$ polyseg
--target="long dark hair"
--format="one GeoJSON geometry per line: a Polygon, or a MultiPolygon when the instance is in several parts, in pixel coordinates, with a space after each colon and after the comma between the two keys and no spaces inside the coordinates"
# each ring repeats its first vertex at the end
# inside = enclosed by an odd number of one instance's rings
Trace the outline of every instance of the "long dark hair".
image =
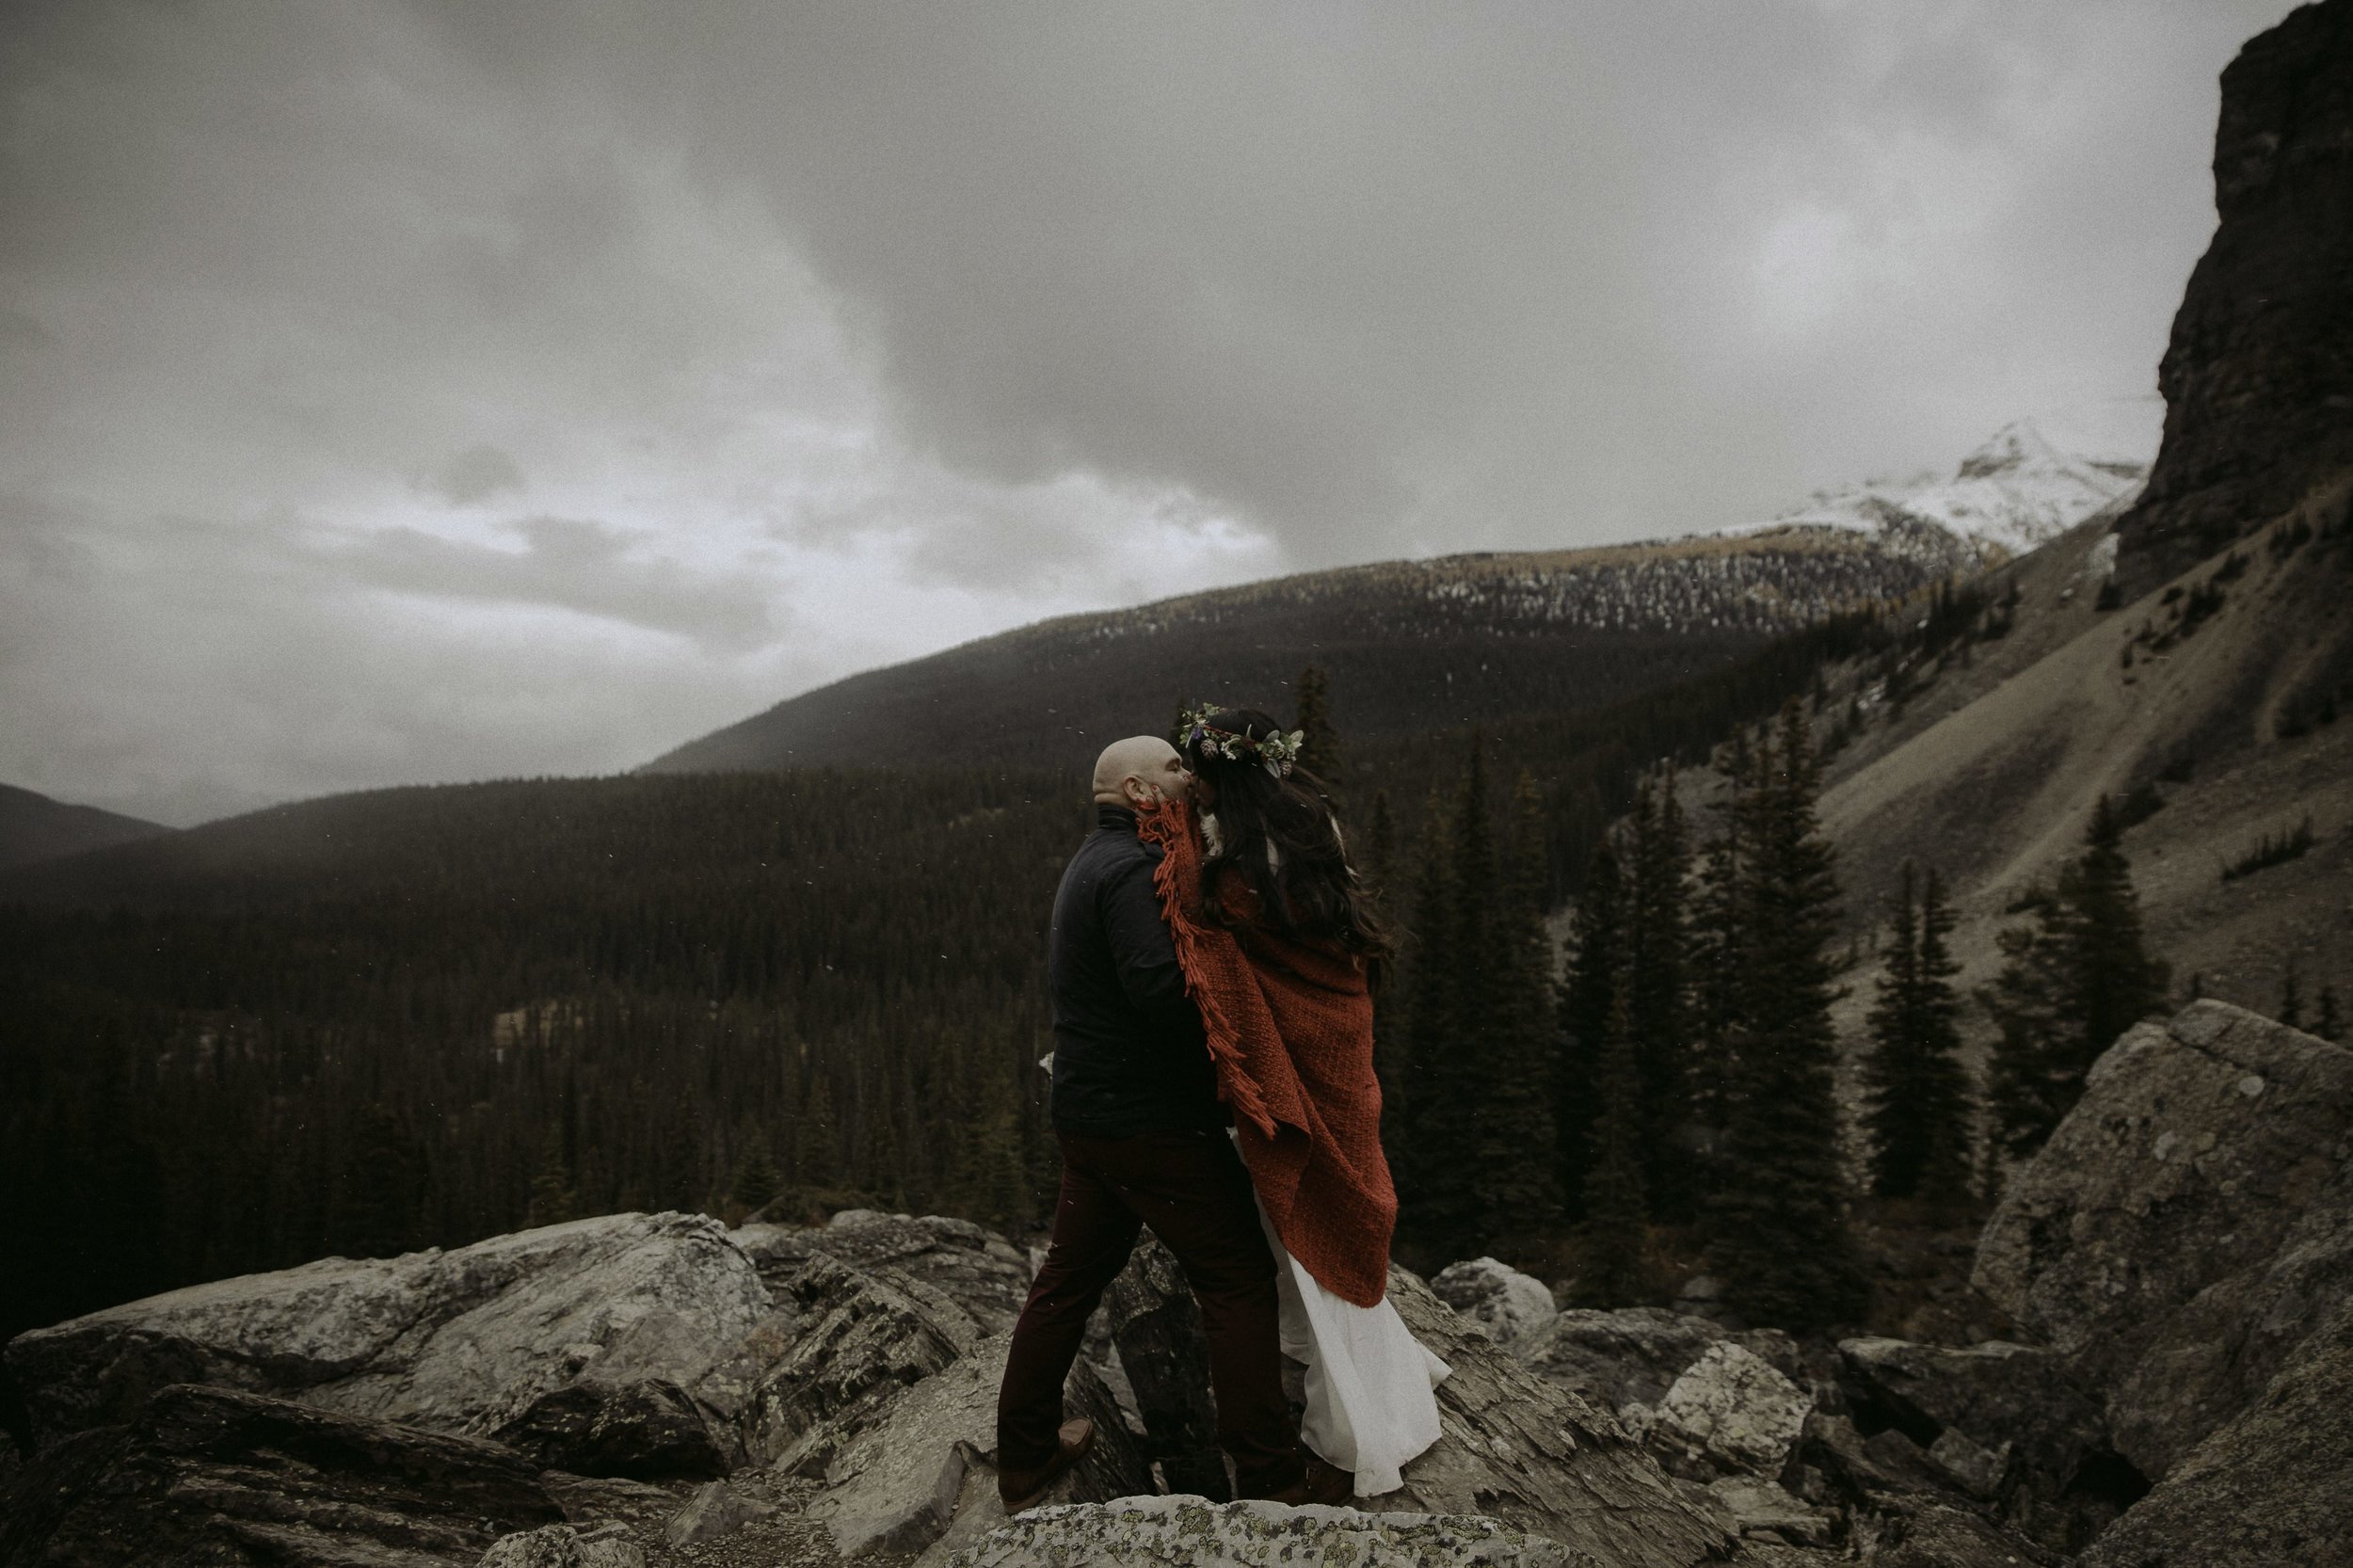
{"type": "Polygon", "coordinates": [[[1224,926],[1240,923],[1224,908],[1219,894],[1219,873],[1229,864],[1250,882],[1267,920],[1287,935],[1332,941],[1360,957],[1374,986],[1385,981],[1394,948],[1366,888],[1349,860],[1325,784],[1293,761],[1278,778],[1257,754],[1257,744],[1283,734],[1277,722],[1260,710],[1241,709],[1209,712],[1201,723],[1219,734],[1206,737],[1198,725],[1180,739],[1179,748],[1189,769],[1214,787],[1218,847],[1203,867],[1204,912],[1224,926]],[[1208,745],[1242,752],[1239,757],[1212,754],[1208,745]],[[1230,747],[1224,737],[1241,736],[1245,744],[1230,747]]]}

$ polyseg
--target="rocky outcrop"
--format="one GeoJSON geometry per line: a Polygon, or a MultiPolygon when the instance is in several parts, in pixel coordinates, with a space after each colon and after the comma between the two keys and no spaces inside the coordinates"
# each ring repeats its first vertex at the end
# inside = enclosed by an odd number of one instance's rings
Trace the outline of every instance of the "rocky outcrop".
{"type": "Polygon", "coordinates": [[[784,1279],[813,1256],[822,1255],[860,1272],[886,1270],[932,1288],[960,1306],[986,1335],[1011,1328],[1025,1300],[1032,1273],[1028,1258],[1006,1240],[969,1222],[942,1216],[905,1216],[861,1209],[841,1211],[821,1228],[746,1224],[729,1236],[772,1284],[784,1279]]]}
{"type": "Polygon", "coordinates": [[[133,1417],[154,1388],[193,1382],[300,1400],[319,1408],[456,1432],[488,1432],[519,1416],[542,1395],[588,1372],[616,1384],[649,1375],[688,1382],[717,1355],[744,1339],[768,1311],[767,1293],[750,1261],[728,1241],[724,1227],[705,1216],[630,1214],[585,1220],[491,1239],[468,1247],[378,1260],[327,1259],[296,1269],[224,1280],[132,1303],[17,1336],[5,1356],[40,1441],[133,1417]]]}
{"type": "Polygon", "coordinates": [[[617,1477],[649,1480],[718,1478],[728,1472],[728,1446],[714,1435],[703,1412],[680,1385],[665,1379],[639,1379],[618,1386],[588,1379],[549,1391],[492,1435],[546,1467],[594,1477],[617,1477]]]}
{"type": "Polygon", "coordinates": [[[2306,1338],[2255,1404],[2190,1450],[2160,1485],[2077,1559],[2079,1568],[2147,1568],[2153,1564],[2230,1564],[2233,1568],[2306,1568],[2310,1565],[2353,1562],[2353,1298],[2340,1298],[2328,1324],[2306,1338]]]}
{"type": "MultiPolygon", "coordinates": [[[[947,1369],[920,1383],[891,1405],[885,1416],[840,1449],[825,1469],[828,1490],[809,1511],[826,1525],[843,1558],[921,1551],[956,1530],[960,1539],[975,1536],[1004,1521],[994,1468],[996,1402],[1010,1334],[987,1340],[947,1369]]],[[[1097,1501],[1154,1491],[1148,1460],[1119,1421],[1109,1392],[1082,1360],[1075,1366],[1065,1392],[1065,1411],[1094,1420],[1097,1433],[1092,1450],[1053,1488],[1049,1501],[1097,1501]]]]}
{"type": "Polygon", "coordinates": [[[1957,1349],[1882,1338],[1857,1338],[1839,1345],[1848,1404],[1857,1421],[1875,1431],[1897,1431],[1968,1493],[2042,1544],[2063,1552],[2079,1549],[2148,1489],[2146,1480],[2112,1449],[2100,1404],[2075,1384],[2060,1356],[2050,1351],[1998,1341],[1957,1349]]]}
{"type": "Polygon", "coordinates": [[[1380,1510],[1447,1514],[1483,1513],[1620,1568],[1694,1563],[1729,1544],[1724,1522],[1676,1487],[1614,1418],[1566,1388],[1538,1375],[1440,1301],[1412,1272],[1392,1267],[1387,1295],[1413,1334],[1453,1368],[1436,1391],[1443,1429],[1441,1442],[1404,1467],[1402,1489],[1374,1500],[1380,1510]]]}
{"type": "Polygon", "coordinates": [[[472,1565],[501,1536],[565,1521],[530,1463],[502,1445],[321,1411],[302,1404],[225,1388],[175,1385],[153,1391],[128,1424],[84,1429],[53,1445],[0,1495],[0,1564],[73,1564],[80,1568],[171,1562],[269,1563],[293,1568],[347,1568],[356,1563],[472,1565]]]}
{"type": "Polygon", "coordinates": [[[2057,1352],[2079,1385],[2101,1394],[2115,1448],[2153,1481],[2209,1434],[2250,1406],[2326,1313],[2353,1288],[2353,1052],[2227,1004],[2201,1000],[2167,1021],[2137,1025],[2094,1064],[2082,1099],[2028,1167],[2016,1176],[1981,1238],[1976,1284],[2057,1352]]]}
{"type": "Polygon", "coordinates": [[[1027,1512],[949,1560],[959,1568],[1072,1568],[1080,1563],[1150,1563],[1159,1568],[1286,1568],[1300,1562],[1343,1563],[1357,1568],[1466,1568],[1473,1564],[1514,1568],[1604,1568],[1602,1560],[1488,1517],[1362,1513],[1352,1510],[1313,1507],[1291,1509],[1252,1500],[1212,1505],[1196,1496],[1128,1498],[1102,1505],[1040,1508],[1027,1512]]]}
{"type": "Polygon", "coordinates": [[[1106,1292],[1102,1309],[1115,1354],[1146,1435],[1144,1444],[1169,1492],[1194,1494],[1215,1503],[1230,1499],[1231,1488],[1217,1438],[1215,1407],[1210,1396],[1207,1347],[1196,1304],[1174,1255],[1147,1231],[1124,1270],[1106,1292]]]}
{"type": "Polygon", "coordinates": [[[795,1313],[797,1331],[788,1349],[754,1387],[742,1419],[745,1451],[755,1463],[773,1462],[786,1473],[822,1477],[835,1454],[905,1390],[949,1367],[981,1340],[979,1327],[959,1305],[928,1286],[888,1272],[863,1272],[821,1253],[802,1264],[778,1288],[795,1313]]]}
{"type": "Polygon", "coordinates": [[[2141,498],[2121,521],[2118,576],[2127,600],[2164,581],[2302,500],[2316,483],[2353,467],[2353,0],[2327,0],[2300,8],[2247,44],[2224,72],[2214,163],[2218,227],[2186,286],[2158,376],[2168,405],[2163,445],[2141,498]]]}
{"type": "Polygon", "coordinates": [[[1553,1324],[1559,1314],[1550,1288],[1542,1282],[1488,1256],[1449,1264],[1429,1281],[1431,1291],[1461,1316],[1484,1328],[1497,1342],[1518,1355],[1538,1341],[1553,1324]]]}

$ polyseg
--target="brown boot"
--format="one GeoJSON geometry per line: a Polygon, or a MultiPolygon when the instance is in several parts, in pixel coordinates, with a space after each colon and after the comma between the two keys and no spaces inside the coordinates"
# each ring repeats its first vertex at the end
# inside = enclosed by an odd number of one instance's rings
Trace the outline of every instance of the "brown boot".
{"type": "Polygon", "coordinates": [[[1095,1428],[1090,1419],[1080,1417],[1064,1422],[1058,1430],[1058,1452],[1043,1465],[1029,1469],[999,1469],[1000,1497],[1009,1517],[1036,1503],[1057,1480],[1090,1450],[1095,1437],[1095,1428]]]}
{"type": "Polygon", "coordinates": [[[1293,1507],[1310,1504],[1328,1506],[1350,1506],[1353,1502],[1354,1492],[1353,1474],[1331,1464],[1313,1453],[1303,1451],[1305,1473],[1301,1481],[1270,1495],[1269,1500],[1293,1507]]]}

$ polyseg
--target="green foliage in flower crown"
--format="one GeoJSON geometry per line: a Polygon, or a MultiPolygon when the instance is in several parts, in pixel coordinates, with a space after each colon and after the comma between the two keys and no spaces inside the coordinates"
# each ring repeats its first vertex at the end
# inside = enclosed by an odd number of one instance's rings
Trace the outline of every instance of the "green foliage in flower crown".
{"type": "Polygon", "coordinates": [[[1179,720],[1185,745],[1196,748],[1203,755],[1239,762],[1257,761],[1277,779],[1288,775],[1299,755],[1305,740],[1305,730],[1279,731],[1260,740],[1212,724],[1219,712],[1205,705],[1186,710],[1179,720]]]}

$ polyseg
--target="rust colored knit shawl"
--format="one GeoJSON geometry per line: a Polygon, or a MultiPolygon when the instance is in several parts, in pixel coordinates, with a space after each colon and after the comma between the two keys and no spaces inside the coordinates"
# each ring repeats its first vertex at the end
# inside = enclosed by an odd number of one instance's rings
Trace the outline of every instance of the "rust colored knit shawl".
{"type": "MultiPolygon", "coordinates": [[[[1372,1005],[1361,963],[1336,945],[1288,938],[1259,919],[1230,930],[1209,921],[1201,912],[1202,838],[1185,807],[1170,803],[1140,814],[1139,836],[1163,849],[1155,882],[1191,996],[1201,1011],[1222,1097],[1233,1109],[1240,1149],[1269,1218],[1287,1249],[1325,1288],[1356,1305],[1372,1306],[1384,1297],[1397,1202],[1380,1138],[1381,1096],[1372,1060],[1372,1005]]],[[[1244,915],[1256,904],[1245,878],[1227,867],[1225,906],[1244,915]]]]}

